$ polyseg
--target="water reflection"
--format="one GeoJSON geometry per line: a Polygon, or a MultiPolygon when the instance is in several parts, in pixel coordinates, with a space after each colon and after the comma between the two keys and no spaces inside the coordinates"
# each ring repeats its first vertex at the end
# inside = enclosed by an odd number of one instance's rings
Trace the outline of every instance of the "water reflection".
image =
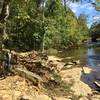
{"type": "Polygon", "coordinates": [[[87,54],[87,63],[90,67],[100,69],[100,47],[90,47],[89,49],[88,47],[87,54]]]}
{"type": "MultiPolygon", "coordinates": [[[[93,43],[89,44],[91,46],[87,47],[88,46],[84,47],[86,46],[81,47],[78,49],[71,49],[59,54],[58,53],[58,57],[66,58],[67,57],[72,57],[72,59],[79,60],[80,60],[81,64],[82,65],[86,65],[92,68],[96,69],[100,69],[100,41],[99,43],[95,43],[91,44],[93,43]]],[[[66,62],[70,61],[68,60],[70,59],[65,59],[66,62]]]]}

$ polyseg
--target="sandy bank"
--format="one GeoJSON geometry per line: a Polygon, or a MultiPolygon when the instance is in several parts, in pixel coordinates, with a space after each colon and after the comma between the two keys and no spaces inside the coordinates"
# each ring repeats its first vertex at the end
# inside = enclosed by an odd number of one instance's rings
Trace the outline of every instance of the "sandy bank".
{"type": "MultiPolygon", "coordinates": [[[[86,96],[88,94],[92,93],[91,89],[88,85],[83,82],[82,82],[81,78],[82,74],[82,69],[80,68],[71,68],[73,69],[64,70],[60,72],[60,74],[62,77],[64,81],[69,82],[67,83],[73,82],[72,90],[73,90],[76,95],[81,95],[86,96]]],[[[92,70],[90,69],[85,67],[84,69],[86,73],[88,73],[92,70]]]]}
{"type": "MultiPolygon", "coordinates": [[[[64,81],[66,81],[66,83],[71,83],[72,85],[72,90],[74,91],[75,95],[79,95],[86,96],[87,94],[91,94],[92,93],[92,89],[84,82],[83,81],[83,75],[82,68],[80,67],[76,67],[74,68],[74,67],[69,69],[63,70],[61,70],[60,73],[61,76],[64,81]]],[[[53,61],[57,60],[61,61],[61,58],[58,58],[54,56],[49,56],[49,60],[53,60],[53,61]]],[[[86,75],[87,74],[91,73],[91,69],[87,67],[84,67],[84,71],[86,75]]]]}

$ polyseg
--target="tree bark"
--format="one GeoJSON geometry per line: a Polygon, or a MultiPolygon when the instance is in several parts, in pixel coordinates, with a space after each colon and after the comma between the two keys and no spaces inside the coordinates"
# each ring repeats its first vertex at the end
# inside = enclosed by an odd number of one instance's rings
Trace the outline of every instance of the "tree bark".
{"type": "Polygon", "coordinates": [[[9,16],[9,5],[11,1],[12,0],[4,0],[3,3],[3,4],[0,16],[0,50],[2,51],[3,46],[3,42],[4,38],[6,35],[6,23],[7,19],[9,16]]]}
{"type": "Polygon", "coordinates": [[[11,0],[4,0],[3,3],[3,4],[0,16],[0,22],[3,22],[1,23],[5,22],[9,15],[9,5],[11,0]]]}
{"type": "Polygon", "coordinates": [[[43,24],[44,32],[43,36],[42,45],[42,53],[44,53],[45,40],[45,33],[44,20],[45,16],[44,11],[44,5],[45,1],[43,1],[42,8],[42,14],[43,20],[42,18],[43,24]]]}
{"type": "Polygon", "coordinates": [[[25,69],[19,68],[14,69],[16,70],[17,74],[31,81],[35,84],[37,84],[38,88],[41,88],[41,84],[40,86],[41,82],[43,82],[42,78],[38,75],[29,71],[25,69]]]}

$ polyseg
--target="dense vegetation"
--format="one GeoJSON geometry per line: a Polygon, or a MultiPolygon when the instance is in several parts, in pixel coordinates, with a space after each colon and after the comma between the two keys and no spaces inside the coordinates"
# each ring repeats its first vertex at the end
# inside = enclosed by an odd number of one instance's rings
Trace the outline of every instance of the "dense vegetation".
{"type": "MultiPolygon", "coordinates": [[[[33,49],[38,50],[42,50],[50,48],[63,49],[65,49],[69,47],[74,47],[79,45],[83,41],[87,38],[88,34],[88,29],[86,25],[86,17],[83,15],[81,14],[78,19],[73,12],[69,8],[64,6],[62,0],[47,0],[45,3],[44,0],[12,0],[12,2],[10,2],[10,8],[9,16],[6,22],[6,24],[4,22],[3,25],[6,25],[6,33],[4,40],[4,42],[5,46],[10,48],[24,50],[31,50],[33,49]]],[[[3,0],[6,1],[8,0],[3,0]]]]}
{"type": "Polygon", "coordinates": [[[95,3],[96,6],[95,7],[97,11],[100,11],[100,0],[96,0],[96,5],[95,3]]]}
{"type": "Polygon", "coordinates": [[[90,35],[95,43],[96,39],[96,38],[100,38],[100,21],[93,23],[90,29],[90,35]]]}
{"type": "Polygon", "coordinates": [[[100,22],[96,22],[92,24],[91,29],[91,35],[92,33],[95,34],[100,34],[100,22]]]}

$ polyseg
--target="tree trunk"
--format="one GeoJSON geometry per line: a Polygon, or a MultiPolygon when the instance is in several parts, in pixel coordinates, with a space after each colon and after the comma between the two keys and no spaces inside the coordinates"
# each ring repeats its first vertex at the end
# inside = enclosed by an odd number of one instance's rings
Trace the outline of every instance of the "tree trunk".
{"type": "Polygon", "coordinates": [[[66,0],[63,0],[65,9],[66,11],[66,0]]]}
{"type": "Polygon", "coordinates": [[[11,0],[4,0],[3,3],[3,4],[0,16],[0,49],[2,52],[3,45],[3,41],[5,38],[6,35],[7,37],[6,32],[6,23],[7,19],[9,16],[9,5],[11,0]]]}
{"type": "Polygon", "coordinates": [[[42,42],[42,53],[44,53],[44,49],[45,43],[44,44],[45,40],[45,33],[44,20],[45,17],[44,14],[45,16],[44,11],[44,5],[45,1],[43,1],[42,10],[42,15],[43,19],[41,20],[43,20],[43,24],[44,32],[42,42]]]}
{"type": "Polygon", "coordinates": [[[43,82],[42,78],[38,75],[29,71],[25,69],[19,68],[14,69],[16,70],[17,74],[31,81],[36,85],[39,87],[37,88],[41,88],[41,84],[40,86],[41,82],[43,82]]]}

